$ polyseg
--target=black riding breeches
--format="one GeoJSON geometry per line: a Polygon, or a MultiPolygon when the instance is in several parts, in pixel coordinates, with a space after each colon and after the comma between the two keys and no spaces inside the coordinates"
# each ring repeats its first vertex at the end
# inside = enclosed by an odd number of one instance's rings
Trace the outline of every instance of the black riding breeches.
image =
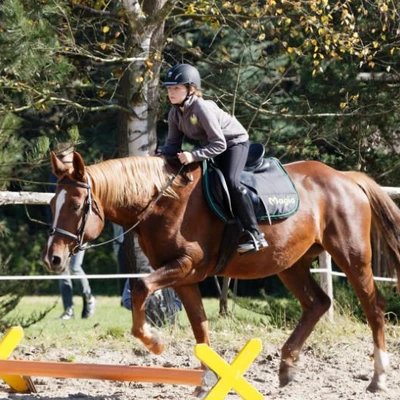
{"type": "Polygon", "coordinates": [[[247,160],[249,145],[249,141],[232,146],[223,153],[214,159],[218,167],[224,175],[228,188],[230,194],[233,213],[241,222],[244,229],[253,233],[259,233],[259,229],[252,202],[247,190],[247,188],[240,183],[240,177],[247,160]]]}
{"type": "Polygon", "coordinates": [[[248,141],[231,146],[228,148],[221,154],[215,157],[214,160],[224,176],[230,193],[235,190],[238,190],[240,187],[240,177],[246,163],[249,149],[249,142],[248,141]]]}

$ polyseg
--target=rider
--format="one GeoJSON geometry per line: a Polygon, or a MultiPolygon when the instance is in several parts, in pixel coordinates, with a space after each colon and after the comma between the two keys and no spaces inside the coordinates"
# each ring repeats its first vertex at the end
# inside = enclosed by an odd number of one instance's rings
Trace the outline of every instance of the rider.
{"type": "Polygon", "coordinates": [[[168,96],[172,106],[168,116],[168,134],[166,142],[158,151],[166,155],[177,155],[181,163],[185,165],[210,158],[214,159],[224,176],[231,196],[233,211],[242,224],[246,234],[246,241],[238,246],[238,252],[243,253],[255,251],[268,246],[263,234],[259,229],[251,199],[245,186],[240,183],[240,176],[244,168],[247,158],[249,146],[249,137],[247,132],[237,119],[221,109],[212,101],[207,101],[202,98],[201,81],[200,74],[196,68],[187,64],[178,64],[168,71],[166,79],[163,85],[167,88],[168,96]],[[190,152],[181,150],[181,146],[184,136],[198,141],[201,147],[190,152]]]}

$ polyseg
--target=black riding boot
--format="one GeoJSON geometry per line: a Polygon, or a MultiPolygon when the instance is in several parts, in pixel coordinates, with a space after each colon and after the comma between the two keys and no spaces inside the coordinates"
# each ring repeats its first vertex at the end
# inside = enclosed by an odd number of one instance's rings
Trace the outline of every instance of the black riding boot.
{"type": "Polygon", "coordinates": [[[233,211],[242,224],[245,231],[246,241],[238,246],[237,252],[244,253],[251,251],[257,251],[268,246],[268,244],[259,228],[251,199],[245,187],[241,186],[238,191],[233,190],[231,194],[232,199],[233,211]]]}

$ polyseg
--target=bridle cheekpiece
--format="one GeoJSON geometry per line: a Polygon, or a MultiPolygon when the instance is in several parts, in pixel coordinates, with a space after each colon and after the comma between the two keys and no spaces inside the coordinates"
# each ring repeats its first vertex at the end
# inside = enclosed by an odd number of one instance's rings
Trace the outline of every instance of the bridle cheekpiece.
{"type": "Polygon", "coordinates": [[[69,185],[83,188],[87,189],[87,196],[85,202],[85,208],[84,206],[82,221],[80,226],[78,229],[76,234],[57,227],[56,226],[52,226],[48,233],[52,236],[57,234],[75,240],[76,245],[71,251],[71,255],[74,255],[78,252],[85,249],[87,247],[83,244],[84,234],[85,229],[88,219],[89,215],[92,214],[93,208],[93,201],[98,209],[98,214],[101,220],[104,221],[99,208],[96,202],[93,198],[92,191],[90,176],[87,174],[87,183],[82,182],[65,183],[61,185],[69,185]]]}

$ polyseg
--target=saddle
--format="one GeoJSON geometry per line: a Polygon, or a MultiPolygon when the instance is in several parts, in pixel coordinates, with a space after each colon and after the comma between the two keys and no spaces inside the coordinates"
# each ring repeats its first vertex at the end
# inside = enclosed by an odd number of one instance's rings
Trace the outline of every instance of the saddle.
{"type": "MultiPolygon", "coordinates": [[[[292,181],[278,159],[274,158],[264,158],[265,150],[264,145],[257,143],[252,143],[249,148],[249,152],[246,164],[241,177],[241,183],[246,186],[251,197],[256,216],[258,220],[268,219],[271,225],[273,219],[281,219],[289,217],[297,211],[299,204],[299,197],[292,181]]],[[[233,214],[229,192],[223,175],[212,160],[205,160],[203,164],[203,188],[207,202],[213,211],[225,224],[217,264],[211,274],[219,275],[224,269],[237,248],[242,228],[233,214]]]]}
{"type": "MultiPolygon", "coordinates": [[[[264,146],[260,143],[253,143],[250,145],[248,158],[243,172],[241,176],[241,183],[247,188],[253,203],[254,210],[258,220],[264,220],[268,219],[271,225],[273,219],[281,219],[286,218],[293,214],[297,211],[299,204],[299,198],[293,183],[279,160],[275,158],[264,158],[265,150],[264,146]]],[[[235,218],[232,209],[229,192],[223,175],[212,160],[207,160],[203,162],[203,183],[206,199],[210,207],[219,218],[226,223],[230,220],[235,218]]]]}

